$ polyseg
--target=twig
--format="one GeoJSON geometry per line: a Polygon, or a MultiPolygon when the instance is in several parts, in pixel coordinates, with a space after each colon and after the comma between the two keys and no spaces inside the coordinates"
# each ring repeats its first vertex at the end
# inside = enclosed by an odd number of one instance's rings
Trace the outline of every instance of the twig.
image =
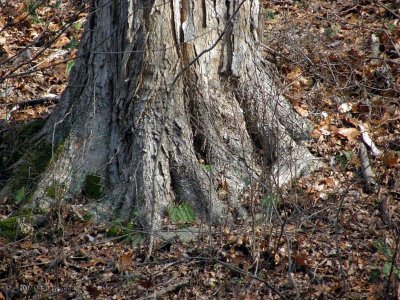
{"type": "Polygon", "coordinates": [[[206,261],[215,262],[227,268],[232,271],[236,272],[249,278],[254,279],[265,284],[266,286],[274,292],[282,298],[280,299],[289,299],[285,296],[278,290],[268,282],[248,272],[247,272],[240,268],[228,263],[222,261],[216,258],[200,257],[187,257],[185,258],[192,259],[196,259],[206,261]]]}
{"type": "Polygon", "coordinates": [[[370,0],[371,3],[375,3],[382,7],[383,8],[396,18],[399,18],[400,20],[400,15],[395,12],[387,7],[387,6],[383,4],[378,1],[372,1],[370,0]]]}

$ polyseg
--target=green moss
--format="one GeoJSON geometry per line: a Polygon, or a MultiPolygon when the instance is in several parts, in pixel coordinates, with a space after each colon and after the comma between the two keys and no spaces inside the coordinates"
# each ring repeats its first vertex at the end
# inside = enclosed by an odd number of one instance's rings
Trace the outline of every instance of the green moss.
{"type": "Polygon", "coordinates": [[[18,217],[14,216],[15,217],[10,217],[6,219],[2,220],[0,220],[0,236],[7,238],[9,240],[15,240],[17,236],[18,222],[18,217]]]}
{"type": "Polygon", "coordinates": [[[64,149],[64,142],[63,142],[58,145],[54,154],[55,158],[58,159],[61,155],[61,154],[64,149]]]}
{"type": "Polygon", "coordinates": [[[54,199],[56,198],[56,189],[54,185],[50,185],[52,186],[48,186],[45,190],[45,192],[46,196],[51,198],[54,199]]]}
{"type": "Polygon", "coordinates": [[[88,174],[85,179],[84,188],[84,195],[88,197],[93,199],[97,199],[101,197],[102,196],[101,181],[101,177],[97,175],[92,174],[88,174]]]}
{"type": "Polygon", "coordinates": [[[94,217],[92,214],[88,213],[87,213],[83,216],[83,220],[86,222],[90,222],[94,217]]]}
{"type": "Polygon", "coordinates": [[[117,237],[122,235],[122,228],[118,226],[111,226],[107,231],[106,236],[110,238],[113,237],[117,237]]]}
{"type": "Polygon", "coordinates": [[[4,144],[7,147],[0,147],[0,175],[0,187],[4,186],[4,185],[13,174],[11,166],[15,164],[26,152],[31,151],[33,147],[30,142],[33,136],[41,130],[45,124],[45,120],[36,120],[24,124],[18,125],[14,125],[6,130],[4,134],[0,136],[0,145],[4,144]]]}
{"type": "Polygon", "coordinates": [[[65,185],[56,182],[46,188],[45,191],[46,196],[51,198],[54,199],[59,199],[63,198],[65,191],[65,185]]]}
{"type": "Polygon", "coordinates": [[[13,216],[26,217],[31,217],[33,215],[38,213],[37,210],[31,210],[33,209],[26,207],[22,207],[24,208],[20,208],[17,212],[13,213],[13,216]]]}
{"type": "Polygon", "coordinates": [[[39,120],[34,120],[34,121],[23,124],[20,130],[19,134],[19,138],[21,138],[25,139],[30,138],[41,130],[45,124],[45,120],[37,119],[39,120]]]}
{"type": "Polygon", "coordinates": [[[134,232],[132,230],[138,226],[133,222],[128,222],[120,220],[117,220],[113,223],[116,225],[111,226],[107,231],[106,236],[109,238],[116,238],[117,241],[124,241],[131,244],[135,246],[141,241],[143,237],[140,233],[134,232]]]}
{"type": "Polygon", "coordinates": [[[51,159],[52,155],[52,149],[51,144],[43,143],[33,148],[30,152],[25,155],[24,160],[21,165],[16,168],[12,175],[12,183],[11,187],[14,198],[15,201],[19,203],[26,203],[29,199],[31,195],[37,184],[41,174],[45,171],[51,159]]]}

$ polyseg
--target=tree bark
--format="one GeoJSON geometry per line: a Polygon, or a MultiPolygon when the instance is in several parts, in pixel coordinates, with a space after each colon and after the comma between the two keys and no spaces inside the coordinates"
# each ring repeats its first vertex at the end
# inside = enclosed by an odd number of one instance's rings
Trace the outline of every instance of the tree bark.
{"type": "Polygon", "coordinates": [[[240,194],[255,180],[270,188],[282,185],[292,178],[308,173],[318,166],[317,161],[301,143],[307,136],[310,125],[295,113],[273,84],[269,67],[263,59],[259,50],[259,2],[255,0],[208,1],[172,0],[93,0],[77,59],[71,74],[69,84],[41,135],[55,145],[63,145],[61,153],[44,174],[33,197],[36,204],[45,208],[55,201],[46,196],[46,188],[55,182],[61,183],[66,192],[65,197],[74,197],[81,194],[87,174],[98,174],[102,177],[103,196],[96,208],[114,209],[126,214],[139,214],[143,227],[152,230],[159,227],[165,210],[170,203],[179,202],[189,203],[203,221],[218,222],[230,221],[233,217],[245,217],[246,211],[240,206],[240,194]]]}

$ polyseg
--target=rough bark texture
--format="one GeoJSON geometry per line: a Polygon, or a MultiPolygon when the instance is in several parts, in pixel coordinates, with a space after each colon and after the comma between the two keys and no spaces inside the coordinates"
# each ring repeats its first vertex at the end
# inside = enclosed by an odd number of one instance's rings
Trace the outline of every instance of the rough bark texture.
{"type": "Polygon", "coordinates": [[[259,4],[257,0],[238,1],[176,0],[167,1],[141,0],[94,0],[80,48],[80,54],[73,69],[69,85],[42,134],[53,142],[64,144],[61,155],[43,176],[34,198],[37,204],[45,206],[53,202],[45,196],[46,187],[55,182],[62,183],[70,197],[80,194],[86,174],[100,174],[104,188],[102,202],[129,215],[136,209],[145,228],[157,228],[166,207],[173,202],[189,202],[204,220],[219,222],[232,219],[232,215],[243,217],[246,213],[240,207],[239,194],[254,179],[261,180],[270,187],[282,184],[313,169],[316,165],[313,157],[300,143],[309,128],[308,124],[292,111],[289,104],[279,94],[273,86],[268,69],[258,49],[259,4]]]}

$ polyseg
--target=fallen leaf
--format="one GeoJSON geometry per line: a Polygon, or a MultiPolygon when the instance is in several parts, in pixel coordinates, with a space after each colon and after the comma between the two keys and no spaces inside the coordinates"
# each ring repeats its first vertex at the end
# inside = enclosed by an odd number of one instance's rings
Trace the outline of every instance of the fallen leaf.
{"type": "Polygon", "coordinates": [[[65,46],[70,43],[70,39],[64,36],[60,37],[53,45],[53,47],[58,48],[63,48],[61,47],[65,46]]]}
{"type": "Polygon", "coordinates": [[[132,263],[132,259],[133,253],[132,251],[128,251],[119,257],[119,267],[121,271],[123,271],[131,268],[132,263]]]}
{"type": "Polygon", "coordinates": [[[305,109],[300,106],[296,106],[298,105],[294,106],[295,109],[301,116],[306,117],[309,115],[309,111],[305,109]]]}
{"type": "Polygon", "coordinates": [[[350,141],[355,141],[358,137],[360,134],[359,130],[355,128],[339,128],[337,131],[338,134],[343,137],[349,140],[350,141]]]}
{"type": "Polygon", "coordinates": [[[388,151],[383,157],[382,159],[384,164],[389,167],[393,167],[397,165],[398,160],[398,156],[396,152],[394,151],[388,151]]]}
{"type": "Polygon", "coordinates": [[[97,298],[101,293],[101,291],[94,286],[87,286],[86,289],[88,292],[92,297],[93,298],[97,298]]]}
{"type": "Polygon", "coordinates": [[[339,105],[341,106],[338,107],[338,111],[341,113],[346,113],[352,110],[353,104],[351,103],[346,102],[339,105]]]}

